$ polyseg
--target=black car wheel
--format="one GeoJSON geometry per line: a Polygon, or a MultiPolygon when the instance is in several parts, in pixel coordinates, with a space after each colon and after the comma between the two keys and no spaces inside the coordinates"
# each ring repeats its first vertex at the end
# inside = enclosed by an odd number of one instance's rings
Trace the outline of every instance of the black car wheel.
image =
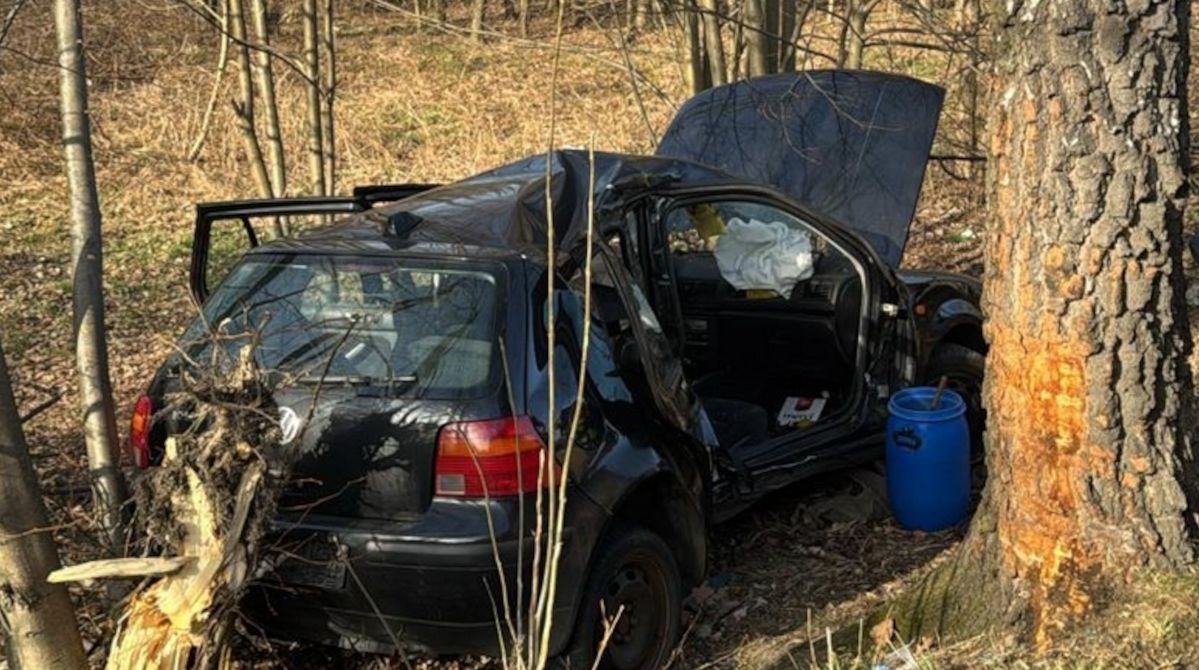
{"type": "Polygon", "coordinates": [[[966,403],[966,417],[969,427],[973,454],[977,457],[982,455],[982,435],[985,424],[985,410],[982,403],[982,386],[985,370],[985,355],[960,344],[947,343],[940,345],[934,350],[926,369],[926,384],[936,386],[942,376],[947,377],[947,387],[960,395],[966,403]]]}
{"type": "Polygon", "coordinates": [[[681,609],[681,579],[678,568],[669,548],[657,535],[642,528],[630,526],[619,526],[611,532],[601,548],[590,574],[569,648],[560,660],[563,667],[586,670],[593,667],[596,653],[603,641],[608,619],[617,618],[598,667],[604,670],[655,670],[663,666],[671,654],[679,632],[681,609]]]}

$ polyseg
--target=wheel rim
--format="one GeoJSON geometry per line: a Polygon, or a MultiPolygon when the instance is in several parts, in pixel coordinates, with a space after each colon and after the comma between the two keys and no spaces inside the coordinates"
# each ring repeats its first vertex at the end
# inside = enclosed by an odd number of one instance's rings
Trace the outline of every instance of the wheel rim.
{"type": "MultiPolygon", "coordinates": [[[[620,612],[605,650],[602,667],[613,670],[640,670],[656,667],[668,628],[669,602],[665,576],[660,566],[647,556],[637,555],[631,557],[611,577],[604,591],[604,615],[610,620],[620,612]]],[[[603,639],[606,622],[601,619],[597,624],[597,642],[603,639]]]]}

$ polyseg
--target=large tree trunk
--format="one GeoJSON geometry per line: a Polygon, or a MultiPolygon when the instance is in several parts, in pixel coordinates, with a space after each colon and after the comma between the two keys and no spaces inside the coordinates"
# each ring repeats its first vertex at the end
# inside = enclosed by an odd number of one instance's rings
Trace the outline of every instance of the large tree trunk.
{"type": "Polygon", "coordinates": [[[1187,0],[1144,0],[1139,10],[1066,0],[1052,3],[993,3],[998,38],[989,134],[988,211],[984,305],[989,352],[984,398],[988,410],[987,455],[990,476],[979,513],[952,569],[941,571],[915,615],[925,622],[951,621],[976,631],[996,622],[1021,623],[1039,648],[1102,604],[1103,596],[1141,566],[1169,570],[1193,559],[1184,517],[1193,457],[1187,440],[1191,386],[1186,356],[1191,344],[1182,299],[1181,206],[1185,188],[1187,27],[1187,0]]]}
{"type": "Polygon", "coordinates": [[[47,574],[59,567],[59,560],[23,432],[2,347],[0,350],[0,594],[0,620],[4,625],[8,658],[14,670],[31,670],[39,668],[86,668],[86,663],[73,609],[65,588],[61,585],[46,583],[47,574]]]}
{"type": "Polygon", "coordinates": [[[120,456],[107,355],[102,269],[101,218],[93,161],[81,19],[77,0],[56,0],[54,7],[59,58],[62,134],[70,203],[73,287],[73,326],[81,408],[94,499],[106,531],[115,547],[123,540],[123,506],[127,496],[125,482],[119,467],[120,456]]]}
{"type": "Polygon", "coordinates": [[[308,119],[309,123],[307,143],[310,175],[312,182],[312,192],[317,195],[326,194],[327,188],[324,173],[321,90],[320,57],[320,25],[317,0],[303,0],[303,33],[307,95],[308,119]]]}
{"type": "Polygon", "coordinates": [[[261,48],[254,52],[254,70],[265,113],[266,136],[273,197],[282,197],[286,192],[286,172],[285,157],[270,53],[266,49],[270,44],[266,0],[251,0],[253,23],[256,38],[261,48]]]}

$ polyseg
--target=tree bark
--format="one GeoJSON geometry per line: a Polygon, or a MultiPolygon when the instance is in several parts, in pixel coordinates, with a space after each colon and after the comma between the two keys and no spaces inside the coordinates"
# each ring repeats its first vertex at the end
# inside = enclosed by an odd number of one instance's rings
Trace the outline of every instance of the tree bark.
{"type": "MultiPolygon", "coordinates": [[[[254,52],[253,67],[265,112],[266,136],[270,170],[272,197],[282,197],[286,192],[286,170],[284,149],[281,132],[271,56],[266,49],[259,49],[254,52]]],[[[267,14],[266,0],[250,0],[254,28],[258,43],[264,47],[269,46],[270,42],[267,14]]]]}
{"type": "Polygon", "coordinates": [[[797,4],[803,0],[779,0],[778,4],[779,14],[779,37],[776,72],[790,72],[796,70],[796,44],[803,21],[798,10],[797,4]]]}
{"type": "Polygon", "coordinates": [[[0,595],[0,620],[6,633],[8,659],[14,670],[42,668],[86,668],[86,662],[73,608],[64,585],[51,585],[45,580],[48,574],[59,567],[59,560],[23,432],[2,347],[0,347],[0,595]]]}
{"type": "Polygon", "coordinates": [[[322,123],[322,137],[324,145],[323,153],[326,194],[331,196],[336,189],[335,105],[337,81],[334,0],[325,0],[322,23],[324,52],[326,57],[326,66],[324,70],[325,84],[322,123]]]}
{"type": "Polygon", "coordinates": [[[472,0],[470,33],[471,39],[476,42],[483,42],[483,37],[482,31],[484,27],[486,8],[486,0],[472,0]]]}
{"type": "Polygon", "coordinates": [[[225,72],[227,68],[230,40],[228,36],[229,26],[229,17],[228,4],[226,0],[219,1],[221,14],[219,37],[220,43],[216,70],[211,94],[202,117],[201,126],[197,136],[187,154],[187,160],[192,163],[197,159],[209,132],[213,115],[215,111],[225,72]]]}
{"type": "Polygon", "coordinates": [[[709,77],[712,86],[719,86],[728,83],[728,79],[721,30],[718,0],[698,0],[698,7],[702,14],[704,46],[709,68],[709,77]]]}
{"type": "Polygon", "coordinates": [[[976,631],[998,622],[1020,624],[1040,649],[1103,604],[1104,598],[1140,568],[1174,569],[1193,560],[1184,513],[1194,496],[1194,455],[1188,442],[1191,379],[1186,357],[1191,345],[1183,298],[1181,209],[1186,187],[1187,112],[1185,90],[1188,49],[1186,0],[1143,0],[1136,9],[1071,0],[1054,3],[994,3],[996,50],[988,143],[988,211],[983,304],[990,347],[984,399],[989,414],[986,442],[989,479],[978,515],[954,565],[965,568],[957,575],[942,571],[917,615],[924,622],[960,621],[987,593],[990,618],[968,622],[976,631]]]}
{"type": "Polygon", "coordinates": [[[252,69],[246,34],[244,8],[241,0],[229,0],[229,19],[230,35],[237,46],[236,50],[239,69],[239,88],[240,100],[235,100],[233,104],[245,146],[252,176],[259,194],[265,198],[271,197],[273,192],[264,157],[259,142],[255,125],[256,118],[252,69]]]}
{"type": "Polygon", "coordinates": [[[767,41],[775,38],[767,35],[768,29],[764,7],[765,0],[743,0],[746,44],[748,63],[747,71],[749,76],[761,76],[769,73],[773,70],[767,64],[767,41]]]}
{"type": "Polygon", "coordinates": [[[107,354],[102,272],[101,216],[93,161],[81,17],[77,0],[56,0],[54,7],[59,61],[62,134],[70,203],[73,291],[73,325],[82,418],[94,499],[104,527],[115,548],[123,542],[123,506],[127,497],[126,485],[119,466],[120,456],[107,354]]]}
{"type": "Polygon", "coordinates": [[[305,59],[305,70],[309,124],[307,143],[310,176],[312,183],[312,192],[316,195],[326,194],[327,190],[324,174],[321,86],[320,59],[320,36],[317,0],[303,0],[303,36],[305,59]]]}
{"type": "Polygon", "coordinates": [[[688,50],[688,82],[693,95],[707,89],[711,85],[701,24],[701,18],[696,8],[694,0],[687,0],[684,6],[684,26],[688,50]]]}

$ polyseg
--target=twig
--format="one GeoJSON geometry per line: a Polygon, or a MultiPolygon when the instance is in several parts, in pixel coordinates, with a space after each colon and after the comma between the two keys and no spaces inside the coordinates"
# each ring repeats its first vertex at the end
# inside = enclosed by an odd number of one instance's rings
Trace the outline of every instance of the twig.
{"type": "Polygon", "coordinates": [[[228,36],[228,5],[227,0],[222,0],[221,4],[223,9],[220,28],[220,46],[217,67],[215,72],[213,85],[209,100],[202,119],[201,127],[187,155],[187,160],[192,163],[196,160],[207,137],[221,87],[223,76],[227,68],[228,57],[230,40],[228,36]]]}
{"type": "Polygon", "coordinates": [[[62,390],[53,390],[51,397],[34,406],[34,407],[18,417],[21,424],[26,423],[31,420],[57,403],[63,396],[62,390]]]}
{"type": "Polygon", "coordinates": [[[18,13],[23,7],[28,0],[16,0],[5,17],[2,25],[0,25],[0,44],[3,44],[11,28],[14,23],[18,13]]]}

